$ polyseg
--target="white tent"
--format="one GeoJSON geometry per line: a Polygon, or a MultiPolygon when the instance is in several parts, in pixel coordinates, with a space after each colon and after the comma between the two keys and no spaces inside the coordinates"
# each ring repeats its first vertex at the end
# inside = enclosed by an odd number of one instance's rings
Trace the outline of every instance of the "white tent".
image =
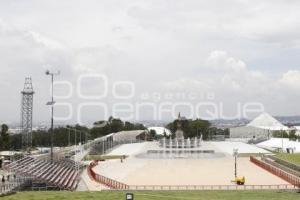
{"type": "Polygon", "coordinates": [[[286,126],[285,126],[273,117],[267,113],[263,113],[249,123],[247,126],[251,127],[262,128],[260,129],[274,130],[272,131],[279,130],[286,130],[290,129],[286,126]]]}
{"type": "Polygon", "coordinates": [[[262,138],[260,139],[266,138],[270,138],[272,135],[274,131],[278,131],[282,130],[286,131],[287,130],[291,130],[286,126],[284,125],[273,117],[267,113],[262,113],[248,124],[246,126],[236,127],[230,128],[230,137],[233,138],[262,138]]]}

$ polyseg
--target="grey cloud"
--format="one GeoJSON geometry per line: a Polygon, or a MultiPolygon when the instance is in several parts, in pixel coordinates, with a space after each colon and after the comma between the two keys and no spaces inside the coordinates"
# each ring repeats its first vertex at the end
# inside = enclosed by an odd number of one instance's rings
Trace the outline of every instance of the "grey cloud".
{"type": "MultiPolygon", "coordinates": [[[[210,91],[214,92],[218,101],[231,102],[255,100],[265,103],[270,110],[274,109],[275,114],[283,114],[300,113],[291,106],[297,104],[294,86],[298,84],[298,78],[290,72],[300,70],[297,55],[299,45],[300,1],[272,0],[263,1],[255,0],[234,0],[226,1],[182,0],[146,1],[135,0],[125,1],[120,0],[106,1],[50,1],[0,2],[0,42],[1,92],[8,94],[1,97],[1,107],[0,119],[18,120],[19,92],[22,87],[25,76],[33,76],[36,92],[36,108],[40,112],[35,116],[41,119],[47,119],[48,111],[44,104],[48,97],[49,78],[44,75],[45,68],[61,69],[62,73],[57,79],[71,81],[76,91],[77,76],[86,73],[103,73],[107,75],[111,84],[115,81],[122,80],[135,82],[137,92],[163,92],[184,90],[197,92],[210,91]],[[217,56],[221,59],[208,63],[211,53],[221,50],[217,56]],[[287,104],[283,102],[290,102],[288,108],[277,106],[287,104]]],[[[94,87],[86,85],[86,89],[93,93],[94,87]]],[[[68,101],[77,103],[83,101],[75,98],[68,101]]],[[[113,102],[108,97],[104,102],[113,102]]]]}

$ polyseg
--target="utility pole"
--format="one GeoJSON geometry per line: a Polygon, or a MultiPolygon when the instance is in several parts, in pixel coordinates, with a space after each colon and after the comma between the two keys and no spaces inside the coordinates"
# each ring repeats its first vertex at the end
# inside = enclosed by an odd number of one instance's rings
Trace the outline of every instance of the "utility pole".
{"type": "Polygon", "coordinates": [[[283,130],[281,128],[281,133],[282,139],[281,137],[282,149],[282,153],[284,153],[284,149],[283,140],[283,130]]]}
{"type": "Polygon", "coordinates": [[[68,129],[68,146],[70,146],[70,129],[68,129]]]}

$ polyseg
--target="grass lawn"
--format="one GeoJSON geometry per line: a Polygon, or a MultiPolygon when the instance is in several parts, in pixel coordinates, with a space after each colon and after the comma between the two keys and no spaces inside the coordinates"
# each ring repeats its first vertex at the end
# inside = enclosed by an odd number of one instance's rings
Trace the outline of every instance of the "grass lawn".
{"type": "MultiPolygon", "coordinates": [[[[300,195],[299,193],[280,192],[268,191],[201,191],[203,192],[197,192],[134,192],[135,200],[200,200],[263,200],[294,200],[299,199],[300,195]]],[[[90,200],[94,199],[103,200],[125,200],[125,192],[68,192],[62,191],[60,192],[23,192],[15,194],[10,196],[2,197],[1,200],[86,200],[90,200]]]]}
{"type": "Polygon", "coordinates": [[[88,155],[86,156],[82,159],[86,161],[89,160],[107,160],[116,159],[120,159],[124,157],[125,156],[126,159],[128,156],[122,155],[88,155]]]}
{"type": "Polygon", "coordinates": [[[278,153],[280,154],[276,154],[276,157],[287,161],[295,164],[300,165],[300,153],[291,154],[283,153],[278,153]]]}

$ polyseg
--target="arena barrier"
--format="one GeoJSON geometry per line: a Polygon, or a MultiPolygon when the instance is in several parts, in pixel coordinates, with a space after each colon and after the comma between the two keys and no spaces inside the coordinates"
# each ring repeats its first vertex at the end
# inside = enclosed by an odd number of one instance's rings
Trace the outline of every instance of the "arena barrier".
{"type": "Polygon", "coordinates": [[[93,168],[97,165],[98,165],[98,161],[94,161],[90,163],[90,164],[87,168],[88,176],[89,174],[90,178],[97,182],[102,184],[105,185],[111,189],[124,190],[128,190],[129,188],[129,186],[125,184],[114,180],[98,174],[94,172],[93,168]]]}
{"type": "Polygon", "coordinates": [[[170,186],[166,185],[137,185],[139,186],[130,185],[128,190],[135,191],[216,191],[232,191],[242,190],[240,191],[250,190],[297,190],[297,187],[291,185],[285,184],[287,185],[174,185],[170,186]]]}
{"type": "Polygon", "coordinates": [[[251,156],[250,159],[250,161],[260,167],[277,176],[281,178],[291,184],[298,188],[300,188],[300,178],[291,174],[288,173],[274,166],[251,156]]]}

